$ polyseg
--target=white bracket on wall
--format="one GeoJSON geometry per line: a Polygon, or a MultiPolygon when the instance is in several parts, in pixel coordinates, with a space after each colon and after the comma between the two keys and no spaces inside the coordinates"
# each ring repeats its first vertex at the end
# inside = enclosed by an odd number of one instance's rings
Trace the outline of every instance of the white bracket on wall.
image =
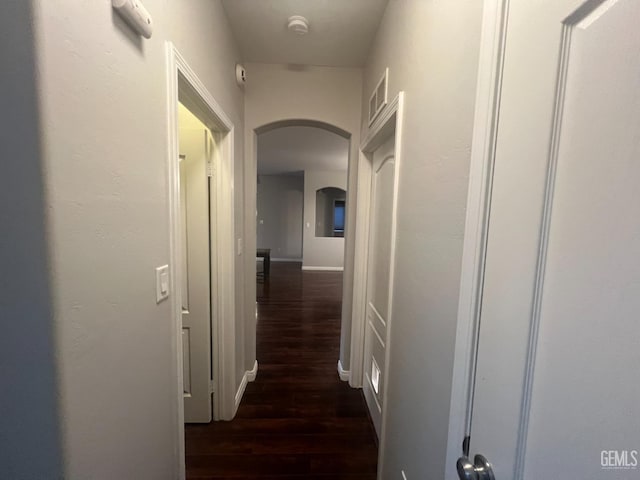
{"type": "Polygon", "coordinates": [[[153,21],[149,13],[139,0],[112,0],[112,7],[137,33],[148,39],[151,38],[153,30],[153,21]]]}

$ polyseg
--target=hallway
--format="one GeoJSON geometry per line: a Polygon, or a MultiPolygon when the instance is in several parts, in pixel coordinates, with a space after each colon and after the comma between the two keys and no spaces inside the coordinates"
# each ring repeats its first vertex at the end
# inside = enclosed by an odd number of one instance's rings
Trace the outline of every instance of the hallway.
{"type": "Polygon", "coordinates": [[[361,390],[352,389],[338,378],[336,367],[339,350],[342,274],[331,272],[302,272],[298,263],[272,263],[270,277],[257,283],[259,310],[257,341],[258,374],[256,381],[248,385],[236,417],[232,422],[214,422],[208,425],[186,425],[186,478],[217,480],[227,479],[354,480],[374,480],[376,476],[377,452],[373,427],[368,417],[361,390]]]}

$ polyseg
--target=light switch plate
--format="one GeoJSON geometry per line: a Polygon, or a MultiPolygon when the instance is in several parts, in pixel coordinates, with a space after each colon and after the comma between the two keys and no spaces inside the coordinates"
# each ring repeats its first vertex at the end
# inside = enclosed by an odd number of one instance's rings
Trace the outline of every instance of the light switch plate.
{"type": "Polygon", "coordinates": [[[169,297],[169,269],[168,265],[164,265],[156,268],[156,300],[158,304],[169,297]]]}

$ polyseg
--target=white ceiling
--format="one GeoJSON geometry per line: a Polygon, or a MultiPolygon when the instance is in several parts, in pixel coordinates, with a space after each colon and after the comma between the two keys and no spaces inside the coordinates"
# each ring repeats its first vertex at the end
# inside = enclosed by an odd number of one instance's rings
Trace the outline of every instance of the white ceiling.
{"type": "Polygon", "coordinates": [[[301,126],[290,126],[276,129],[258,135],[258,174],[263,175],[285,174],[307,170],[336,170],[347,171],[348,162],[349,140],[339,135],[317,127],[301,126]]]}
{"type": "Polygon", "coordinates": [[[358,67],[364,65],[368,51],[385,9],[388,0],[223,0],[223,4],[236,39],[239,44],[245,62],[358,67]],[[302,15],[309,20],[309,33],[303,37],[287,30],[287,19],[293,15],[302,15]]]}

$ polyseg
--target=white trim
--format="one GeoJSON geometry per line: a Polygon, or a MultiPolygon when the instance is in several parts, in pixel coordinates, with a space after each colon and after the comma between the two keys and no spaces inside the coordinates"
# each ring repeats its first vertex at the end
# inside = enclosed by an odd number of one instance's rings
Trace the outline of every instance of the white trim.
{"type": "Polygon", "coordinates": [[[538,258],[536,268],[536,277],[534,289],[532,314],[527,349],[526,369],[524,373],[524,386],[516,453],[515,478],[520,479],[524,478],[525,458],[526,453],[536,364],[537,349],[538,345],[547,258],[556,180],[560,142],[569,64],[569,58],[573,29],[597,8],[603,4],[592,3],[582,5],[564,20],[563,24],[558,75],[555,95],[553,125],[546,179],[542,222],[540,230],[538,258]]]}
{"type": "Polygon", "coordinates": [[[445,478],[457,478],[456,462],[462,453],[462,442],[470,430],[473,389],[473,374],[475,370],[477,337],[478,333],[481,295],[484,277],[484,268],[495,149],[497,137],[502,70],[504,53],[506,24],[509,0],[484,0],[483,16],[472,143],[462,263],[451,396],[445,478]]]}
{"type": "MultiPolygon", "coordinates": [[[[352,387],[362,387],[365,381],[369,381],[368,372],[364,372],[364,343],[367,309],[367,297],[370,215],[372,168],[372,153],[388,139],[390,135],[394,135],[394,153],[395,161],[394,194],[392,210],[390,279],[389,286],[388,322],[385,347],[385,366],[382,375],[384,384],[388,384],[388,370],[391,347],[391,331],[396,240],[398,191],[402,159],[402,147],[404,104],[404,92],[399,92],[397,96],[391,101],[373,121],[361,146],[358,167],[358,174],[356,226],[356,243],[355,256],[350,363],[350,375],[349,382],[352,387]]],[[[387,398],[388,390],[384,388],[382,394],[382,401],[380,435],[380,445],[378,463],[378,478],[381,479],[383,468],[383,453],[385,449],[385,432],[387,420],[387,398]]],[[[380,406],[376,397],[376,404],[380,406]]]]}
{"type": "Polygon", "coordinates": [[[302,270],[309,271],[338,271],[342,272],[344,269],[344,267],[321,266],[302,266],[302,270]]]}
{"type": "Polygon", "coordinates": [[[254,365],[252,369],[246,372],[248,382],[253,382],[257,378],[258,368],[258,363],[255,359],[254,364],[254,365]]]}
{"type": "MultiPolygon", "coordinates": [[[[380,344],[380,346],[384,349],[386,349],[386,344],[382,337],[375,326],[375,324],[370,320],[369,319],[368,324],[375,336],[378,340],[380,344]]],[[[372,361],[376,360],[372,357],[372,361]]]]}
{"type": "Polygon", "coordinates": [[[258,370],[258,363],[256,359],[252,370],[246,370],[238,388],[235,394],[234,403],[234,408],[233,417],[236,414],[239,407],[247,385],[250,382],[252,382],[256,379],[258,370]]]}
{"type": "Polygon", "coordinates": [[[337,369],[339,376],[340,380],[345,381],[349,381],[350,373],[350,371],[344,369],[341,360],[338,360],[337,365],[337,369]]]}
{"type": "Polygon", "coordinates": [[[176,133],[178,128],[178,90],[177,67],[172,45],[167,43],[166,52],[167,106],[168,122],[167,128],[168,144],[167,156],[169,219],[169,248],[170,252],[169,275],[169,299],[171,315],[171,333],[172,355],[177,361],[171,365],[176,369],[171,372],[172,377],[176,379],[175,390],[177,397],[176,410],[174,416],[176,423],[175,428],[177,435],[174,453],[177,457],[178,465],[177,477],[181,480],[186,479],[184,431],[184,397],[183,368],[181,328],[181,305],[179,288],[182,284],[178,277],[180,271],[177,267],[180,263],[180,236],[175,227],[179,220],[179,175],[175,165],[179,154],[178,137],[176,133]]]}
{"type": "Polygon", "coordinates": [[[212,223],[211,238],[216,248],[212,250],[211,261],[212,283],[212,305],[213,375],[217,382],[215,386],[214,418],[230,420],[234,415],[235,329],[234,199],[233,191],[234,127],[226,114],[172,43],[166,42],[166,55],[168,136],[167,166],[168,172],[170,259],[170,287],[173,294],[170,298],[172,315],[172,349],[176,359],[175,365],[176,391],[178,399],[176,416],[178,436],[178,442],[176,450],[180,464],[179,479],[185,478],[184,452],[184,418],[182,362],[180,280],[180,254],[181,250],[179,230],[179,189],[178,102],[182,97],[190,101],[208,120],[213,131],[219,132],[219,153],[214,160],[214,194],[211,198],[212,223]]]}
{"type": "Polygon", "coordinates": [[[300,263],[304,260],[301,258],[271,258],[270,261],[273,262],[293,262],[300,263]]]}
{"type": "MultiPolygon", "coordinates": [[[[399,169],[399,164],[402,133],[401,119],[404,100],[404,93],[400,92],[377,117],[369,129],[360,149],[360,154],[358,160],[358,167],[356,213],[353,292],[351,324],[350,373],[349,384],[355,388],[361,388],[364,383],[364,340],[367,308],[366,301],[369,225],[370,201],[372,171],[371,154],[387,137],[386,133],[391,133],[395,128],[395,146],[396,168],[399,169]]],[[[396,183],[400,177],[396,169],[396,183]]]]}
{"type": "Polygon", "coordinates": [[[354,274],[353,287],[351,323],[351,341],[349,365],[351,374],[349,381],[350,386],[357,388],[363,388],[364,350],[364,342],[366,311],[366,293],[369,226],[367,220],[370,213],[370,190],[372,171],[372,165],[364,152],[360,152],[358,161],[357,193],[355,223],[354,274]]]}
{"type": "Polygon", "coordinates": [[[395,106],[395,115],[391,115],[387,123],[381,126],[377,136],[371,137],[371,145],[378,144],[378,139],[393,121],[393,116],[395,116],[395,127],[394,150],[395,166],[391,233],[389,282],[388,305],[385,351],[385,365],[382,373],[383,377],[382,407],[381,420],[380,445],[378,464],[378,479],[382,480],[382,473],[384,469],[384,465],[386,446],[386,432],[388,405],[389,364],[392,346],[391,342],[392,332],[391,326],[393,322],[393,304],[396,258],[397,222],[398,199],[402,160],[402,144],[404,109],[404,93],[400,92],[389,107],[395,106]]]}

